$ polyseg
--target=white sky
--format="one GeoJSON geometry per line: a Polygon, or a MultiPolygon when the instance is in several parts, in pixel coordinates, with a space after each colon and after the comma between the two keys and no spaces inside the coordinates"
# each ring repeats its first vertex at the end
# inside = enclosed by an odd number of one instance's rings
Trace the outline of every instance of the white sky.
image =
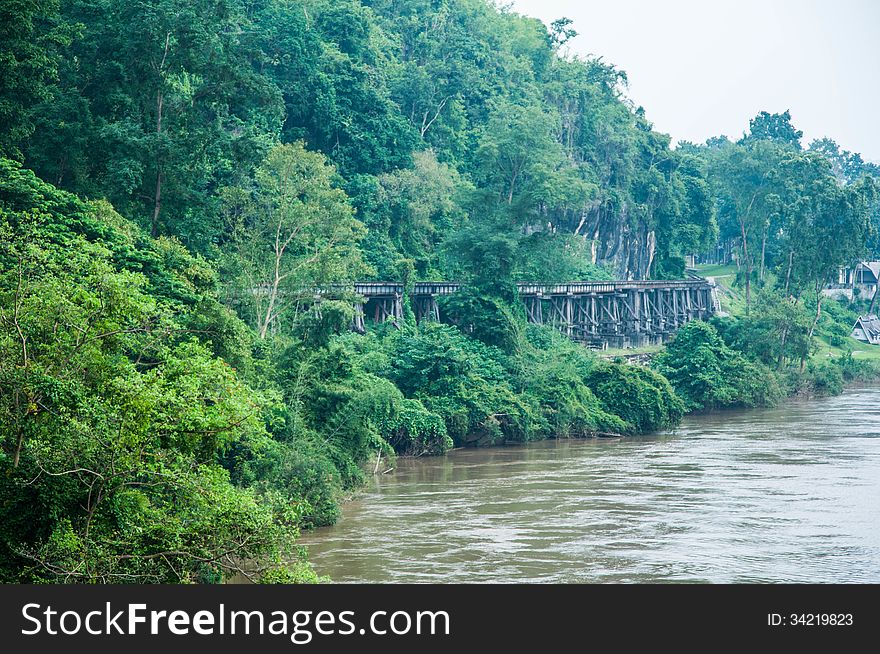
{"type": "Polygon", "coordinates": [[[861,153],[865,159],[880,162],[880,0],[512,0],[512,10],[550,22],[564,16],[571,19],[578,36],[567,44],[573,53],[596,55],[628,72],[630,98],[644,109],[657,130],[671,134],[673,140],[705,141],[708,137],[723,134],[736,139],[748,128],[748,120],[761,111],[780,112],[791,110],[793,124],[804,133],[804,147],[814,138],[831,137],[845,149],[861,153]]]}

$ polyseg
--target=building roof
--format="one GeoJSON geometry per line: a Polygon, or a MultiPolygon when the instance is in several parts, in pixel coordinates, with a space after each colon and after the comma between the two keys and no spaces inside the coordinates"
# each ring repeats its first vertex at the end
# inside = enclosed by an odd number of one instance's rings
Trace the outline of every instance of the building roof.
{"type": "Polygon", "coordinates": [[[872,314],[864,316],[859,316],[852,330],[861,329],[866,337],[867,342],[871,344],[880,345],[880,318],[872,314]]]}
{"type": "Polygon", "coordinates": [[[864,267],[870,270],[873,274],[876,279],[880,279],[880,261],[864,261],[860,263],[860,266],[864,267]]]}

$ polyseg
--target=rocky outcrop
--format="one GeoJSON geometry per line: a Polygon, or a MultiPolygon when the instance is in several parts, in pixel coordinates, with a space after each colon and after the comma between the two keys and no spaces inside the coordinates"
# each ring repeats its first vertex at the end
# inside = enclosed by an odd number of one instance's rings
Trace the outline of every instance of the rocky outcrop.
{"type": "Polygon", "coordinates": [[[610,267],[616,280],[643,280],[648,278],[656,251],[656,234],[643,220],[635,219],[627,215],[626,209],[619,212],[608,211],[605,207],[598,207],[591,210],[585,223],[593,225],[592,233],[588,232],[585,236],[593,240],[593,263],[610,267]]]}

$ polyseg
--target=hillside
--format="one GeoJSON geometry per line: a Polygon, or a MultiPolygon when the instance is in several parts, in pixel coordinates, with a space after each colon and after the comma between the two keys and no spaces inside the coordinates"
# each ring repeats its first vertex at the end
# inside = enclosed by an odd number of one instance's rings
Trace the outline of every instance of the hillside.
{"type": "Polygon", "coordinates": [[[0,582],[217,583],[241,575],[264,582],[319,581],[296,543],[301,530],[334,523],[344,497],[403,456],[441,455],[453,448],[650,432],[674,427],[686,412],[772,405],[791,393],[838,393],[845,383],[877,374],[848,339],[845,323],[865,305],[827,302],[820,292],[839,267],[878,252],[878,168],[827,139],[804,146],[789,114],[759,113],[739,140],[722,137],[675,147],[626,96],[626,74],[607,61],[564,54],[574,27],[564,18],[547,25],[481,0],[49,0],[4,4],[0,13],[0,582]],[[645,367],[602,359],[549,326],[530,324],[517,294],[517,281],[681,279],[687,255],[709,254],[726,263],[703,270],[722,284],[728,318],[687,324],[645,367]],[[356,280],[383,280],[409,288],[418,280],[456,280],[463,288],[442,300],[439,320],[418,322],[406,296],[399,319],[351,332],[360,298],[343,290],[356,280]]]}

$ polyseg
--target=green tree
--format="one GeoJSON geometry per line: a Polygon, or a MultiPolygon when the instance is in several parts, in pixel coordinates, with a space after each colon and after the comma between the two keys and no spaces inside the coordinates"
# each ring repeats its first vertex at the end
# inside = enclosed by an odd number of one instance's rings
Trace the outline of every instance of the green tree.
{"type": "Polygon", "coordinates": [[[236,293],[248,299],[254,312],[253,323],[261,338],[266,338],[270,328],[290,310],[297,308],[301,303],[314,304],[316,289],[322,285],[353,280],[355,275],[364,270],[357,244],[362,237],[362,224],[353,218],[353,211],[344,192],[333,184],[334,171],[321,154],[306,150],[302,142],[277,146],[271,150],[255,175],[254,188],[229,192],[226,210],[229,221],[231,259],[228,264],[230,271],[238,269],[236,293]]]}
{"type": "Polygon", "coordinates": [[[553,201],[556,192],[554,186],[564,162],[562,147],[554,137],[554,129],[558,129],[558,117],[537,103],[532,103],[522,106],[503,102],[494,110],[481,138],[477,154],[488,187],[497,192],[499,200],[513,206],[515,198],[518,205],[524,205],[519,211],[527,210],[542,202],[553,201]]]}
{"type": "Polygon", "coordinates": [[[40,103],[53,97],[57,80],[61,49],[69,45],[76,31],[74,27],[64,23],[59,12],[58,0],[39,0],[34,2],[9,2],[0,7],[0,156],[22,159],[22,146],[34,132],[40,103]]]}
{"type": "Polygon", "coordinates": [[[791,124],[791,113],[787,110],[782,114],[773,114],[763,111],[749,121],[749,133],[743,138],[744,142],[755,140],[766,140],[792,147],[799,150],[801,149],[800,141],[803,135],[802,131],[798,130],[791,124]]]}
{"type": "MultiPolygon", "coordinates": [[[[217,462],[222,451],[236,444],[258,451],[270,441],[262,416],[277,400],[271,392],[257,392],[244,383],[227,363],[215,357],[180,326],[181,303],[159,294],[147,275],[120,267],[113,250],[89,234],[71,232],[47,210],[59,201],[76,202],[26,176],[6,182],[0,210],[0,487],[3,527],[0,531],[0,575],[7,582],[175,582],[218,581],[238,573],[256,575],[299,559],[293,547],[301,508],[270,494],[264,496],[231,484],[229,472],[217,462]],[[41,205],[22,208],[23,196],[38,189],[43,193],[41,205]],[[255,562],[245,570],[241,561],[255,562]]],[[[125,223],[102,223],[109,243],[126,241],[118,231],[125,223]]],[[[71,221],[78,228],[99,226],[102,216],[91,214],[91,224],[71,221]]],[[[166,275],[179,276],[171,267],[166,275]]]]}
{"type": "Polygon", "coordinates": [[[768,236],[772,233],[770,225],[777,208],[778,164],[787,151],[770,140],[758,139],[736,144],[725,141],[707,150],[707,170],[715,191],[721,219],[733,227],[738,239],[739,253],[737,264],[743,275],[747,312],[751,307],[751,288],[754,271],[758,268],[763,279],[768,236]]]}
{"type": "Polygon", "coordinates": [[[103,0],[88,3],[77,0],[62,6],[62,20],[84,26],[82,37],[74,41],[61,73],[59,97],[69,113],[63,117],[47,102],[39,110],[55,117],[42,134],[35,134],[25,154],[28,163],[47,179],[63,181],[70,190],[107,197],[123,214],[139,222],[154,235],[175,235],[200,252],[207,252],[218,234],[215,188],[237,181],[260,161],[280,129],[283,112],[280,95],[256,64],[261,56],[249,10],[244,2],[160,0],[132,3],[103,0]],[[78,153],[87,163],[70,162],[65,148],[52,149],[52,125],[60,125],[70,134],[91,142],[78,153]],[[75,176],[67,173],[71,167],[80,169],[75,176]]]}
{"type": "Polygon", "coordinates": [[[439,161],[432,150],[414,153],[412,168],[396,170],[379,176],[377,180],[376,205],[368,219],[370,228],[385,233],[399,255],[413,261],[414,271],[421,279],[437,278],[442,275],[443,264],[439,259],[441,243],[464,223],[465,215],[460,203],[462,195],[470,191],[470,184],[453,168],[439,161]]]}
{"type": "MultiPolygon", "coordinates": [[[[815,315],[808,334],[811,338],[820,319],[823,300],[823,289],[837,274],[839,268],[850,264],[862,256],[871,233],[871,210],[875,204],[877,191],[871,178],[865,178],[857,184],[843,187],[832,173],[829,162],[824,158],[811,152],[783,161],[781,169],[785,185],[783,197],[784,237],[787,260],[785,264],[785,293],[799,297],[801,293],[808,292],[815,307],[815,315]]],[[[801,358],[803,368],[806,357],[801,358]]]]}
{"type": "Polygon", "coordinates": [[[699,321],[693,321],[681,328],[666,348],[652,360],[651,367],[669,380],[676,392],[684,401],[686,409],[693,410],[731,406],[763,406],[775,404],[782,395],[775,374],[763,364],[752,362],[726,345],[713,325],[699,321]]]}

